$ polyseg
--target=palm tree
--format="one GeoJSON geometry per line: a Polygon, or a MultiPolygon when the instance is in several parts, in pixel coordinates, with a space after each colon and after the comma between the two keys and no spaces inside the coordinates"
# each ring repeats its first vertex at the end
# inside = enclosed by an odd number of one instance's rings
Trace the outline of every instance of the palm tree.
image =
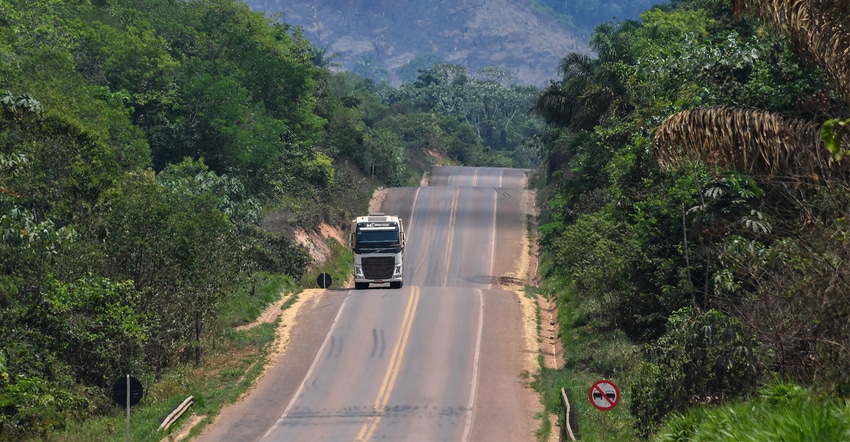
{"type": "Polygon", "coordinates": [[[563,75],[560,82],[553,82],[542,90],[530,112],[543,118],[549,124],[564,127],[569,127],[575,131],[582,129],[584,125],[573,121],[581,106],[580,98],[593,82],[594,74],[598,66],[598,60],[593,59],[586,55],[574,52],[566,55],[559,63],[559,74],[563,75]]]}
{"type": "Polygon", "coordinates": [[[311,46],[311,53],[314,66],[324,69],[329,69],[335,67],[341,67],[340,63],[332,61],[338,57],[339,53],[328,54],[329,45],[324,46],[326,47],[320,48],[317,46],[311,46]]]}
{"type": "MultiPolygon", "coordinates": [[[[563,76],[561,82],[553,82],[540,93],[531,112],[544,118],[547,123],[569,128],[573,131],[589,130],[611,118],[629,112],[626,96],[625,80],[619,67],[623,65],[623,60],[616,59],[616,54],[628,52],[612,49],[608,43],[622,40],[605,33],[609,38],[596,39],[591,42],[591,48],[600,50],[600,58],[594,59],[584,54],[572,52],[566,55],[559,63],[559,74],[563,76]]],[[[613,33],[622,32],[624,28],[615,28],[603,27],[613,33]]]]}
{"type": "Polygon", "coordinates": [[[601,62],[620,62],[632,64],[631,38],[636,30],[642,25],[638,22],[633,20],[626,20],[619,23],[604,23],[597,25],[589,43],[589,47],[595,52],[601,62]]]}
{"type": "Polygon", "coordinates": [[[732,0],[732,6],[735,13],[740,15],[751,14],[764,21],[785,35],[791,45],[802,59],[815,64],[841,93],[846,102],[850,103],[850,2],[842,0],[732,0]]]}

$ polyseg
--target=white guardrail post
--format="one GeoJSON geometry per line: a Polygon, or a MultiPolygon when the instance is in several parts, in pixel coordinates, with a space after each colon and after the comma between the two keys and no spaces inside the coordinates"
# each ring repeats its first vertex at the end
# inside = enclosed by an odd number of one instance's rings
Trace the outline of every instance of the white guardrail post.
{"type": "Polygon", "coordinates": [[[193,402],[193,396],[189,396],[168,415],[162,422],[159,427],[159,430],[167,431],[170,426],[186,412],[193,402]]]}
{"type": "Polygon", "coordinates": [[[565,426],[564,431],[561,432],[561,441],[564,437],[564,432],[571,441],[581,440],[581,435],[579,434],[578,417],[577,412],[571,408],[565,388],[561,388],[561,393],[565,408],[565,426]]]}

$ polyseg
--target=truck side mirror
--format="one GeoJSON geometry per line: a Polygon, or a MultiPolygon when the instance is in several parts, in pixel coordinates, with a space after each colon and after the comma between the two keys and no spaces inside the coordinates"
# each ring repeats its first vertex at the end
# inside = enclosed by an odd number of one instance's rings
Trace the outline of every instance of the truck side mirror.
{"type": "Polygon", "coordinates": [[[353,231],[349,236],[349,247],[353,249],[355,246],[355,237],[353,231]]]}

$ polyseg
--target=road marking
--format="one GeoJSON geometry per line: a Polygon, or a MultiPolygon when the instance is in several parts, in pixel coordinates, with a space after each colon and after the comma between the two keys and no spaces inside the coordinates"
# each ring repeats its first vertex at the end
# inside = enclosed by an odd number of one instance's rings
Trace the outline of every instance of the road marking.
{"type": "Polygon", "coordinates": [[[483,332],[484,310],[484,299],[482,289],[476,289],[479,299],[479,311],[478,326],[474,358],[473,376],[470,389],[470,395],[467,407],[468,411],[462,442],[468,441],[472,426],[474,414],[474,404],[476,395],[480,362],[481,343],[483,332]]]}
{"type": "Polygon", "coordinates": [[[402,324],[401,335],[395,346],[391,359],[377,398],[373,406],[374,415],[368,418],[358,434],[356,441],[365,441],[371,438],[381,419],[381,414],[382,410],[387,404],[396,380],[409,336],[418,303],[420,288],[415,286],[411,290],[411,295],[402,324]]]}
{"type": "Polygon", "coordinates": [[[349,299],[349,295],[346,295],[324,341],[316,355],[302,382],[287,406],[273,426],[263,435],[262,439],[268,438],[282,423],[293,407],[295,403],[304,391],[308,379],[312,377],[321,355],[325,354],[325,350],[332,338],[334,331],[345,308],[349,299]]]}
{"type": "Polygon", "coordinates": [[[444,273],[444,277],[442,286],[447,286],[447,281],[451,264],[451,254],[453,247],[453,241],[455,226],[459,193],[461,188],[456,188],[450,211],[449,230],[447,241],[447,246],[444,261],[446,265],[444,273]]]}
{"type": "MultiPolygon", "coordinates": [[[[474,414],[474,405],[477,389],[480,360],[481,343],[483,332],[484,310],[484,299],[482,289],[477,289],[480,305],[478,327],[474,359],[473,376],[471,383],[470,397],[467,408],[469,410],[462,439],[464,442],[468,441],[472,426],[474,414]]],[[[490,259],[488,274],[493,274],[493,268],[495,251],[496,229],[496,216],[498,204],[498,191],[494,191],[494,214],[492,224],[490,259]]],[[[492,289],[492,281],[488,288],[492,289]]],[[[501,186],[501,173],[500,175],[500,188],[501,186]]]]}
{"type": "MultiPolygon", "coordinates": [[[[416,241],[417,237],[412,234],[416,219],[415,217],[418,200],[422,187],[417,187],[415,192],[410,214],[410,218],[407,223],[406,237],[412,241],[416,241]]],[[[411,265],[411,259],[409,254],[405,254],[403,259],[407,261],[403,269],[403,277],[407,282],[409,284],[415,284],[415,278],[418,266],[414,265],[411,265]]]]}
{"type": "MultiPolygon", "coordinates": [[[[480,360],[481,343],[483,332],[484,310],[484,299],[482,289],[477,289],[479,300],[479,314],[478,327],[474,359],[473,376],[471,383],[470,397],[468,403],[467,409],[469,410],[462,439],[464,442],[468,441],[472,426],[474,415],[474,406],[477,389],[480,360]]],[[[496,217],[498,205],[498,188],[494,193],[494,212],[492,224],[491,235],[490,260],[488,274],[493,274],[496,238],[496,217]]],[[[502,176],[500,172],[499,181],[499,186],[501,189],[502,180],[502,176]]],[[[488,288],[492,289],[492,281],[488,288]]]]}
{"type": "Polygon", "coordinates": [[[410,219],[408,223],[407,234],[408,237],[412,237],[411,232],[415,217],[414,217],[416,209],[418,198],[421,188],[422,187],[418,187],[415,192],[410,214],[410,219]]]}
{"type": "Polygon", "coordinates": [[[493,206],[494,204],[493,215],[491,232],[490,245],[490,258],[488,274],[493,276],[490,283],[488,288],[492,289],[493,285],[493,282],[498,280],[497,276],[493,274],[495,253],[497,220],[498,198],[499,193],[498,189],[494,189],[494,193],[493,206]]]}

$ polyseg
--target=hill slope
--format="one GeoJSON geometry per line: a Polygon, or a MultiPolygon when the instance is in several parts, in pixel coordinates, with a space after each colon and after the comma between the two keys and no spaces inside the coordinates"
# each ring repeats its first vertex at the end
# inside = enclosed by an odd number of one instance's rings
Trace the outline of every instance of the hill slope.
{"type": "Polygon", "coordinates": [[[525,0],[440,0],[436,1],[406,0],[389,1],[383,0],[315,0],[309,1],[247,0],[252,9],[270,14],[284,13],[283,22],[304,27],[306,37],[318,47],[327,49],[326,54],[343,68],[374,79],[385,79],[395,85],[411,80],[410,76],[429,58],[466,66],[471,74],[489,65],[501,67],[520,83],[544,86],[557,77],[557,63],[567,52],[587,52],[587,45],[572,32],[550,18],[532,11],[525,0]]]}

